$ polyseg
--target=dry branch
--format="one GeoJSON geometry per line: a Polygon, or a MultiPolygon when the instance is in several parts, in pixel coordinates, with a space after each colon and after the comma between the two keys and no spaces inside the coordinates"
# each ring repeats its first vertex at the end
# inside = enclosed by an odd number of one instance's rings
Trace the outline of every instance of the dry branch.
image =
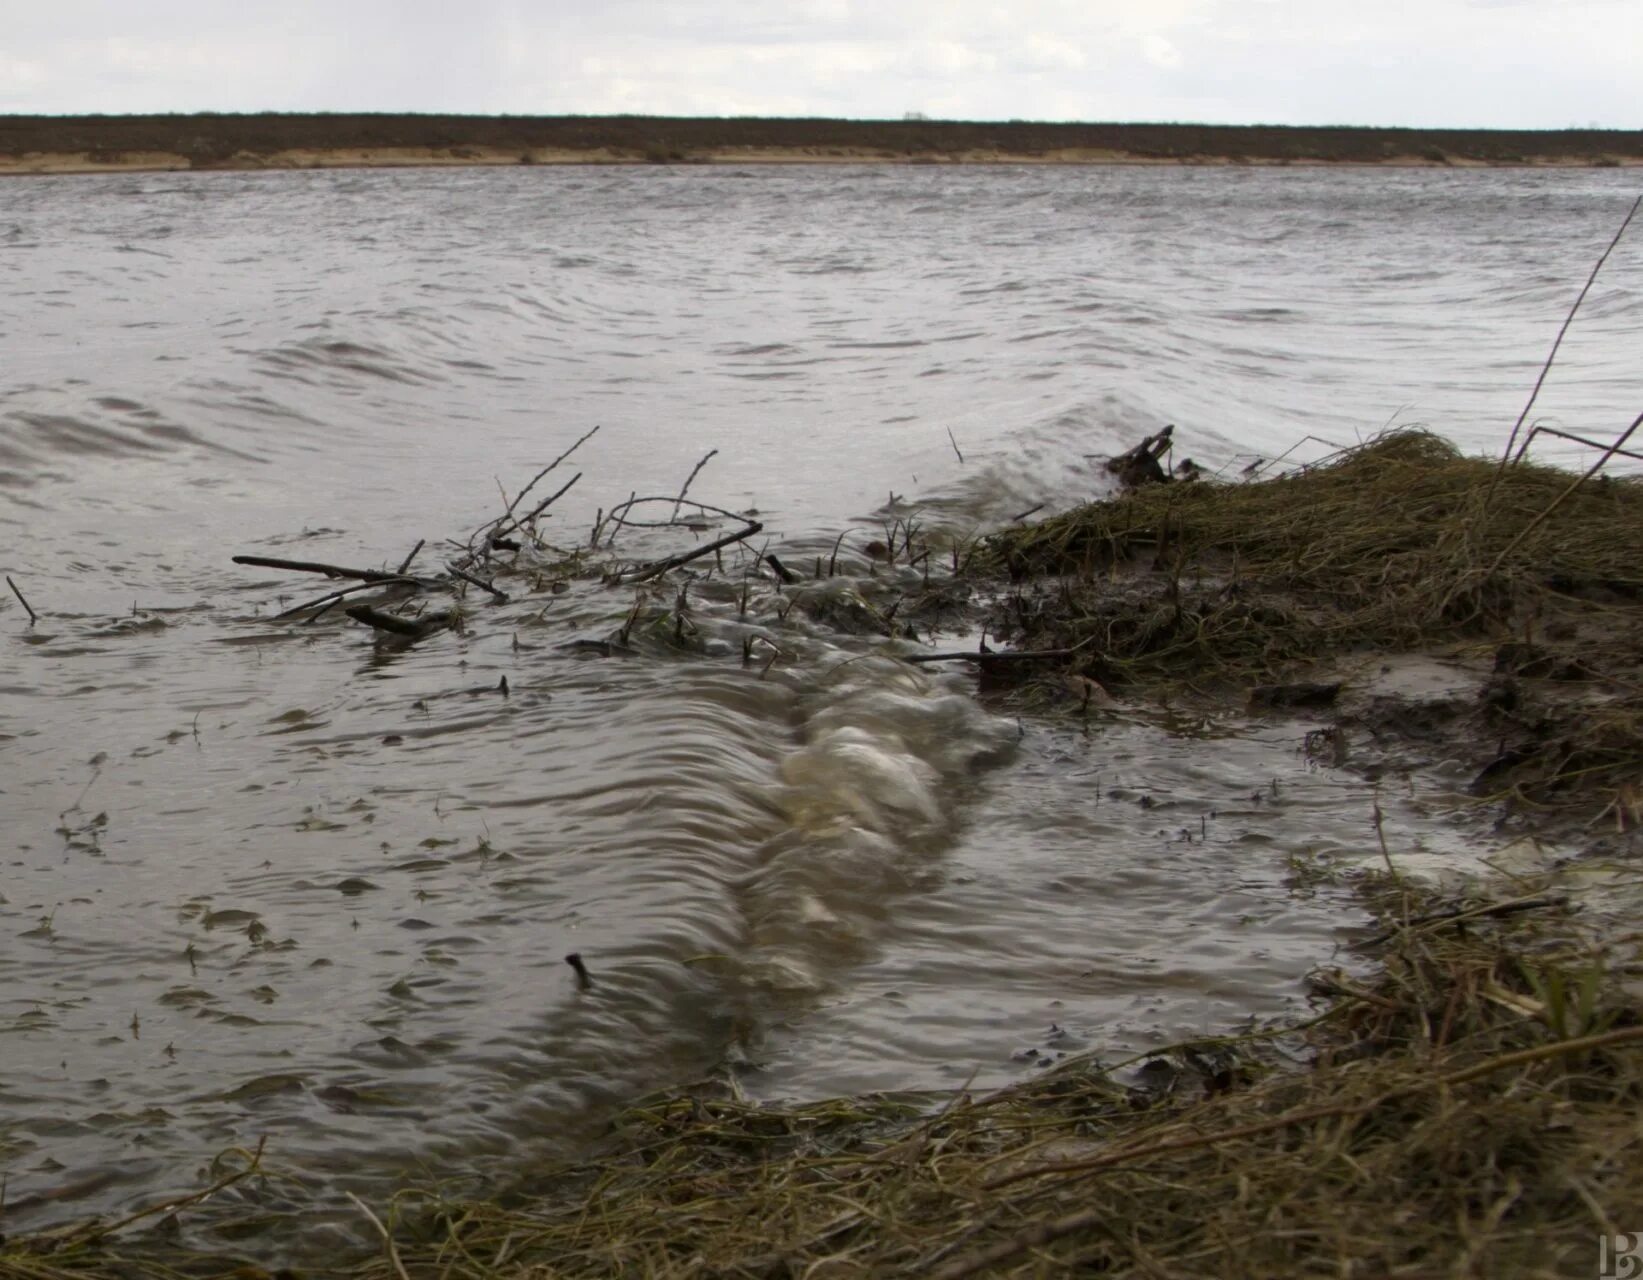
{"type": "Polygon", "coordinates": [[[608,580],[614,585],[630,585],[648,580],[759,533],[763,528],[762,521],[750,521],[741,529],[717,539],[691,551],[656,561],[631,571],[614,575],[608,580]]]}

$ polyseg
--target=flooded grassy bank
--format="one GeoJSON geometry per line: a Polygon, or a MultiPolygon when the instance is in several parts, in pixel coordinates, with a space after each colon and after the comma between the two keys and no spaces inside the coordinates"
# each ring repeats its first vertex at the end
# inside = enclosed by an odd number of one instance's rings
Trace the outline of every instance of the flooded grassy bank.
{"type": "MultiPolygon", "coordinates": [[[[1636,1119],[1643,1082],[1634,888],[1643,651],[1643,485],[1468,458],[1424,433],[1402,432],[1273,479],[1160,482],[950,551],[954,569],[894,607],[858,583],[830,617],[882,638],[885,654],[924,658],[898,631],[968,589],[991,643],[1044,656],[1022,660],[976,651],[983,702],[1102,733],[1109,717],[1136,705],[1219,706],[1279,719],[1304,708],[1333,719],[1305,739],[1325,765],[1394,780],[1445,765],[1470,781],[1466,804],[1524,830],[1578,841],[1565,863],[1507,867],[1498,881],[1432,885],[1405,876],[1401,849],[1366,838],[1378,871],[1292,866],[1292,895],[1344,878],[1378,921],[1313,978],[1310,1016],[1236,1027],[1119,1061],[1046,1055],[1041,1073],[1006,1090],[866,1096],[801,1106],[747,1101],[733,1072],[622,1109],[591,1154],[548,1166],[498,1169],[483,1198],[425,1171],[397,1199],[368,1206],[389,1243],[353,1275],[1051,1275],[1076,1266],[1117,1275],[1179,1271],[1247,1277],[1304,1272],[1561,1275],[1596,1269],[1599,1237],[1626,1231],[1643,1199],[1636,1119]],[[1401,679],[1413,660],[1442,664],[1462,682],[1431,698],[1401,679]]],[[[0,1275],[225,1274],[241,1265],[231,1251],[189,1255],[166,1242],[194,1207],[167,1200],[143,1216],[11,1242],[0,1256],[0,1275]]],[[[255,1229],[259,1197],[280,1184],[277,1157],[247,1171],[248,1151],[198,1179],[255,1229]]],[[[685,641],[685,596],[664,592],[605,643],[664,646],[685,641]]],[[[931,549],[901,520],[874,554],[931,577],[931,549]]],[[[796,559],[777,573],[811,576],[796,559]]]]}

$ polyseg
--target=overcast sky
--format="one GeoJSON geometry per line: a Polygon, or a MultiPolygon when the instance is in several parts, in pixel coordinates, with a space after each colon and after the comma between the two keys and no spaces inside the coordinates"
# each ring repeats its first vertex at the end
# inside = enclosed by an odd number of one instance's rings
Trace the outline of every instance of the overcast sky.
{"type": "Polygon", "coordinates": [[[1571,126],[1643,128],[1643,0],[598,0],[0,0],[0,113],[311,110],[558,114],[813,115],[896,119],[911,111],[944,118],[1561,128],[1571,126]]]}

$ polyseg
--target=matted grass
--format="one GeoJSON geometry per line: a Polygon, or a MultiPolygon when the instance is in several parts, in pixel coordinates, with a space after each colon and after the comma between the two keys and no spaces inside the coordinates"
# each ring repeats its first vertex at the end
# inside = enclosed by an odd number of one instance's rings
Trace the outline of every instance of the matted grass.
{"type": "Polygon", "coordinates": [[[1503,743],[1495,782],[1537,805],[1579,794],[1582,803],[1611,804],[1643,781],[1643,484],[1522,463],[1501,470],[1494,461],[1466,457],[1427,431],[1401,429],[1294,474],[1246,483],[1192,482],[1151,485],[992,537],[974,559],[975,570],[1014,580],[995,610],[992,631],[1022,648],[1073,649],[1069,672],[1144,695],[1193,691],[1210,698],[1349,664],[1353,656],[1401,652],[1463,652],[1491,661],[1501,676],[1498,702],[1479,732],[1503,743]],[[1557,697],[1537,697],[1550,680],[1558,682],[1557,697]]]}
{"type": "Polygon", "coordinates": [[[1073,642],[1095,639],[1103,659],[1137,674],[1191,665],[1243,675],[1268,674],[1320,652],[1369,646],[1410,648],[1537,622],[1561,601],[1573,598],[1588,608],[1594,595],[1632,602],[1643,596],[1643,484],[1602,478],[1570,488],[1576,477],[1557,469],[1522,463],[1500,472],[1492,461],[1463,457],[1449,444],[1423,430],[1394,431],[1306,471],[1243,484],[1200,482],[1152,485],[993,537],[977,564],[1021,576],[1072,578],[1094,586],[1140,554],[1165,577],[1167,617],[1150,628],[1124,631],[1092,613],[1063,612],[1054,622],[1073,642]],[[1288,597],[1282,604],[1263,604],[1268,593],[1288,597]]]}
{"type": "Polygon", "coordinates": [[[1319,975],[1323,1012],[1303,1026],[1175,1047],[1115,1071],[1084,1059],[1002,1092],[909,1113],[906,1099],[862,1099],[786,1109],[728,1098],[667,1097],[628,1110],[611,1153],[538,1179],[531,1190],[498,1202],[422,1206],[408,1213],[395,1250],[357,1271],[357,1280],[412,1276],[1010,1276],[1543,1275],[1595,1274],[1599,1233],[1623,1231],[1643,1213],[1643,1029],[1636,1010],[1600,982],[1594,961],[1554,923],[1451,917],[1403,929],[1412,900],[1388,881],[1377,895],[1390,933],[1371,976],[1319,975]]]}

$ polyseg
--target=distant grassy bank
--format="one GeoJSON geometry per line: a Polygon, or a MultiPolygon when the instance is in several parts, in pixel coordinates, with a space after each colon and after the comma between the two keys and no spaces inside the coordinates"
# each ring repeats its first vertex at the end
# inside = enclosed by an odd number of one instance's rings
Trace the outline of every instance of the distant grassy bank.
{"type": "Polygon", "coordinates": [[[845,120],[612,116],[507,117],[387,114],[264,114],[250,115],[0,116],[0,172],[82,172],[115,169],[219,169],[531,163],[973,162],[1225,164],[1560,165],[1643,165],[1643,131],[1511,131],[1145,124],[845,120]]]}

